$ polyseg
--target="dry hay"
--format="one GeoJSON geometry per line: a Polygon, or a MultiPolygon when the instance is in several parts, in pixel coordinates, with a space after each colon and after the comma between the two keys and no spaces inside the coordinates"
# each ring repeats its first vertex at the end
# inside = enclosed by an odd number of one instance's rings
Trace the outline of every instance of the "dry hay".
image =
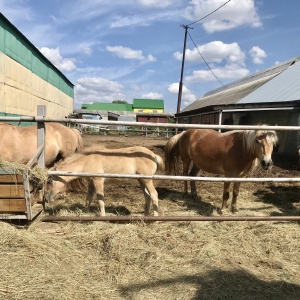
{"type": "MultiPolygon", "coordinates": [[[[0,299],[167,299],[299,299],[300,289],[300,238],[299,223],[295,222],[161,222],[147,224],[140,222],[129,224],[118,224],[103,222],[75,223],[77,222],[41,223],[42,215],[28,227],[19,227],[0,222],[1,267],[0,272],[0,299]]],[[[239,215],[299,215],[299,184],[277,184],[261,183],[254,184],[248,183],[242,185],[238,202],[239,215]]],[[[203,201],[182,198],[182,183],[161,181],[158,187],[160,197],[159,210],[161,215],[216,215],[220,202],[222,183],[203,183],[197,185],[203,201]]],[[[123,214],[142,215],[144,199],[135,180],[126,182],[117,188],[113,186],[106,186],[106,202],[108,214],[123,214]]],[[[48,206],[46,214],[69,215],[86,215],[84,207],[84,195],[70,194],[48,206]]],[[[276,167],[274,171],[275,176],[295,175],[294,171],[281,169],[276,167]]],[[[89,215],[100,214],[95,203],[89,215]]],[[[160,155],[159,148],[154,143],[151,147],[160,155]]]]}
{"type": "Polygon", "coordinates": [[[10,174],[18,174],[23,175],[25,171],[26,172],[28,173],[28,177],[30,182],[33,186],[38,187],[43,185],[47,182],[48,176],[48,172],[46,168],[36,165],[32,167],[30,167],[25,164],[14,162],[10,162],[1,158],[0,159],[0,169],[4,170],[10,174]]]}

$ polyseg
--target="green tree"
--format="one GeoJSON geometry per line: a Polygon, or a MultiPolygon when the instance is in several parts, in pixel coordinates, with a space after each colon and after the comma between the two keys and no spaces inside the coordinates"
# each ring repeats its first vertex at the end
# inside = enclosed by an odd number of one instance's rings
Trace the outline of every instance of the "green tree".
{"type": "Polygon", "coordinates": [[[124,104],[128,104],[129,103],[125,100],[113,100],[112,103],[124,104]]]}

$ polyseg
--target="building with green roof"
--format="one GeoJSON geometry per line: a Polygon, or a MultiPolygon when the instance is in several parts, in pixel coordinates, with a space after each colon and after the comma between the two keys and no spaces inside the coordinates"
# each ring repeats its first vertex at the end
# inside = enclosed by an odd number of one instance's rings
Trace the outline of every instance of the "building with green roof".
{"type": "Polygon", "coordinates": [[[139,99],[135,98],[133,101],[132,108],[133,106],[133,111],[136,113],[164,113],[164,100],[156,99],[139,99]]]}

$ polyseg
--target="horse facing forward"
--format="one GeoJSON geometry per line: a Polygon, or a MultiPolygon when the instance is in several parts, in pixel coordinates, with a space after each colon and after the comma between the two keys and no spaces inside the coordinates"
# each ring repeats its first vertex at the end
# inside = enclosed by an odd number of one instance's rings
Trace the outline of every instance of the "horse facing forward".
{"type": "MultiPolygon", "coordinates": [[[[244,177],[255,163],[258,158],[262,167],[267,171],[272,165],[272,156],[273,147],[279,140],[275,131],[261,130],[229,131],[224,133],[220,133],[214,130],[204,129],[191,129],[182,132],[170,138],[165,147],[165,165],[167,174],[176,173],[178,168],[178,162],[181,160],[183,164],[183,176],[196,176],[199,170],[215,174],[225,175],[225,177],[244,177]],[[189,173],[191,161],[192,167],[189,173]]],[[[240,182],[234,182],[233,192],[231,206],[231,211],[236,212],[236,204],[240,186],[240,182]]],[[[226,206],[229,195],[229,190],[231,182],[224,182],[223,195],[223,200],[221,209],[221,213],[226,206]]],[[[197,196],[196,185],[194,181],[191,181],[191,193],[193,197],[197,196]]],[[[188,193],[187,183],[185,180],[184,185],[184,194],[188,193]]]]}
{"type": "MultiPolygon", "coordinates": [[[[37,149],[37,126],[35,125],[21,127],[9,124],[4,122],[0,122],[0,157],[3,159],[11,162],[26,163],[33,157],[37,149]]],[[[82,137],[77,129],[69,128],[59,123],[46,123],[45,130],[45,164],[47,167],[52,165],[55,161],[69,156],[78,150],[82,149],[83,145],[82,137]]]]}
{"type": "MultiPolygon", "coordinates": [[[[98,173],[151,175],[164,170],[164,163],[162,158],[145,147],[127,147],[129,148],[111,149],[102,149],[84,152],[81,154],[75,154],[65,160],[60,162],[55,166],[55,170],[59,171],[80,172],[98,173]]],[[[86,204],[88,211],[95,193],[99,204],[101,216],[105,216],[104,195],[104,184],[117,183],[121,179],[104,177],[92,177],[86,177],[88,184],[88,191],[86,197],[86,204]]],[[[145,215],[150,215],[151,200],[153,204],[154,216],[158,216],[158,195],[152,179],[145,179],[139,178],[138,181],[142,189],[145,199],[145,215]]],[[[71,181],[79,178],[79,176],[55,176],[53,180],[46,188],[45,197],[47,201],[52,201],[57,194],[65,192],[67,183],[71,181]]]]}

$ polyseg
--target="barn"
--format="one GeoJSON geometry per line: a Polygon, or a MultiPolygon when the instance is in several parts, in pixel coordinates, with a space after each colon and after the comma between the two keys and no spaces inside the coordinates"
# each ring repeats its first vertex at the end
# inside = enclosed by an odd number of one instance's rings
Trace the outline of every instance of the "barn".
{"type": "Polygon", "coordinates": [[[74,100],[74,85],[16,28],[4,15],[0,13],[0,109],[0,116],[35,116],[37,113],[37,105],[44,105],[46,108],[46,116],[54,118],[63,118],[73,112],[74,100]]]}
{"type": "MultiPolygon", "coordinates": [[[[201,98],[192,103],[175,115],[179,123],[202,124],[245,125],[252,125],[263,124],[283,126],[300,126],[300,120],[299,114],[300,110],[300,57],[298,56],[268,69],[256,73],[229,84],[208,92],[201,98]]],[[[282,153],[295,155],[300,147],[299,136],[296,131],[280,131],[278,133],[280,142],[277,151],[282,153]]]]}

